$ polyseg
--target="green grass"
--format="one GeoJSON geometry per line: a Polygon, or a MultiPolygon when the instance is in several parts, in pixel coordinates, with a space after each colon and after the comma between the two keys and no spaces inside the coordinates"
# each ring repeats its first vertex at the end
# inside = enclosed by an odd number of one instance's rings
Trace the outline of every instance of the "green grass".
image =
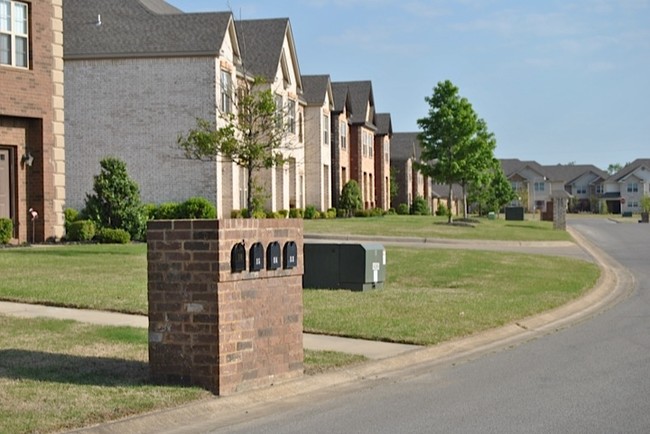
{"type": "Polygon", "coordinates": [[[77,322],[46,319],[21,319],[0,316],[0,433],[54,432],[104,422],[131,415],[175,406],[211,396],[209,392],[196,388],[161,386],[150,384],[147,360],[147,331],[133,328],[96,326],[77,322]]]}
{"type": "Polygon", "coordinates": [[[146,244],[108,245],[96,245],[75,245],[0,249],[0,299],[33,303],[45,303],[55,305],[147,314],[147,271],[146,244]]]}
{"type": "Polygon", "coordinates": [[[387,281],[384,289],[361,292],[334,290],[304,290],[305,331],[347,336],[367,339],[430,345],[495,327],[559,306],[581,295],[596,282],[600,272],[595,265],[578,260],[546,256],[474,251],[445,251],[387,248],[387,281]]]}
{"type": "Polygon", "coordinates": [[[497,220],[479,219],[477,223],[470,226],[462,225],[448,225],[446,217],[387,215],[382,217],[304,220],[304,233],[346,234],[402,236],[428,238],[524,241],[563,241],[572,240],[567,232],[554,230],[551,222],[544,222],[537,220],[513,221],[506,221],[503,216],[497,220]]]}

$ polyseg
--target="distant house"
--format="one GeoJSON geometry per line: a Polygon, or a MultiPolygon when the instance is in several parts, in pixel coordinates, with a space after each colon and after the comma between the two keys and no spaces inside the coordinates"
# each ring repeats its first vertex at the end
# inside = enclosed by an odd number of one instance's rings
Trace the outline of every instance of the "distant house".
{"type": "Polygon", "coordinates": [[[331,114],[331,147],[332,187],[332,204],[336,208],[343,186],[351,179],[350,156],[350,119],[352,112],[349,89],[348,84],[331,82],[334,104],[331,114]]]}
{"type": "Polygon", "coordinates": [[[602,201],[604,201],[608,212],[616,214],[627,212],[641,212],[641,199],[645,196],[650,195],[650,159],[637,159],[606,179],[603,183],[603,190],[602,201]]]}
{"type": "Polygon", "coordinates": [[[572,164],[568,165],[543,166],[547,177],[551,182],[551,188],[553,191],[563,189],[571,195],[570,208],[570,212],[595,212],[599,210],[598,205],[599,199],[602,194],[602,183],[608,176],[606,172],[592,165],[585,165],[572,164]]]}
{"type": "Polygon", "coordinates": [[[306,103],[304,116],[305,130],[305,150],[306,204],[314,206],[322,212],[332,207],[332,127],[331,112],[334,107],[334,101],[330,79],[328,75],[308,75],[302,77],[302,81],[304,90],[303,97],[306,103]]]}
{"type": "Polygon", "coordinates": [[[406,204],[410,208],[415,198],[419,196],[425,199],[433,213],[437,208],[436,201],[442,197],[433,193],[431,180],[415,169],[414,163],[420,161],[422,151],[417,132],[396,132],[392,135],[391,144],[391,172],[397,185],[397,194],[391,203],[392,208],[396,208],[401,204],[406,204]]]}
{"type": "Polygon", "coordinates": [[[348,139],[350,148],[350,179],[355,179],[359,184],[362,195],[362,200],[365,210],[376,207],[375,197],[374,137],[377,131],[375,107],[371,81],[351,81],[349,82],[334,82],[335,86],[340,87],[344,86],[348,88],[351,110],[351,114],[349,118],[350,134],[348,139]]]}
{"type": "Polygon", "coordinates": [[[64,87],[62,33],[62,0],[21,1],[3,0],[0,6],[0,23],[14,23],[8,26],[0,25],[0,218],[11,219],[14,229],[12,242],[18,243],[58,239],[64,235],[65,173],[64,125],[64,87]]]}
{"type": "Polygon", "coordinates": [[[374,140],[374,157],[375,165],[374,169],[375,175],[375,206],[387,211],[390,206],[390,155],[391,141],[393,133],[392,126],[391,117],[389,113],[378,113],[376,116],[377,129],[374,140]]]}
{"type": "Polygon", "coordinates": [[[514,204],[522,206],[527,210],[531,212],[540,210],[545,211],[547,202],[551,200],[551,183],[543,166],[534,161],[522,161],[518,159],[502,159],[500,162],[505,176],[510,182],[513,189],[518,196],[514,204]]]}
{"type": "Polygon", "coordinates": [[[261,77],[267,80],[268,87],[274,92],[277,106],[281,108],[289,130],[282,151],[287,160],[282,167],[274,167],[263,171],[258,176],[256,182],[259,186],[264,186],[269,197],[265,204],[270,211],[286,210],[305,207],[305,166],[304,125],[303,85],[291,25],[288,18],[277,19],[243,20],[235,22],[242,54],[242,66],[239,71],[246,76],[261,77]]]}
{"type": "Polygon", "coordinates": [[[244,182],[230,170],[231,163],[220,159],[213,162],[187,160],[176,144],[177,137],[195,127],[197,117],[217,123],[219,111],[233,111],[230,96],[242,61],[234,22],[230,12],[185,14],[161,0],[64,0],[64,47],[67,104],[66,125],[69,136],[67,155],[67,207],[83,208],[86,195],[93,189],[93,176],[98,173],[100,160],[107,156],[118,157],[126,162],[129,174],[140,186],[142,201],[156,203],[185,200],[193,196],[202,196],[216,204],[219,216],[227,215],[233,206],[238,207],[245,202],[244,182]]]}

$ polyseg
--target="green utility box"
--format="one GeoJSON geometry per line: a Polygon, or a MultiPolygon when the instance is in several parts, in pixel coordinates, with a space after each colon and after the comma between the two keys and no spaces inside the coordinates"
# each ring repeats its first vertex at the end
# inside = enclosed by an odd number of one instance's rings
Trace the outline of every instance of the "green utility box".
{"type": "Polygon", "coordinates": [[[374,243],[312,243],[304,242],[304,263],[303,288],[349,289],[355,291],[362,291],[370,289],[382,289],[386,276],[386,255],[384,247],[380,244],[374,243]]]}

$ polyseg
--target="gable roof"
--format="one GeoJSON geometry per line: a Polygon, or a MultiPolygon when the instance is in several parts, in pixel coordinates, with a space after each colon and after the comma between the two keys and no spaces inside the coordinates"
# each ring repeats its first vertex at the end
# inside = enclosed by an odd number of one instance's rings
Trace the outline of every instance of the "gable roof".
{"type": "Polygon", "coordinates": [[[401,161],[405,161],[411,158],[418,160],[421,153],[420,143],[418,138],[419,132],[395,132],[391,139],[391,147],[390,154],[391,160],[401,161]]]}
{"type": "Polygon", "coordinates": [[[376,120],[377,130],[376,135],[385,135],[392,136],[393,132],[392,127],[392,122],[390,113],[378,113],[376,116],[376,120]]]}
{"type": "Polygon", "coordinates": [[[329,75],[302,75],[303,97],[307,104],[310,105],[322,106],[327,95],[330,105],[333,104],[333,100],[332,89],[329,75]]]}
{"type": "Polygon", "coordinates": [[[227,33],[231,36],[236,55],[239,52],[231,12],[197,13],[186,14],[161,0],[63,0],[64,40],[64,58],[68,60],[75,59],[145,57],[217,56],[227,33]]]}
{"type": "Polygon", "coordinates": [[[543,166],[546,176],[552,181],[561,181],[565,184],[570,184],[587,173],[592,173],[602,180],[606,179],[608,176],[606,172],[593,165],[563,165],[559,164],[554,166],[543,166]]]}
{"type": "Polygon", "coordinates": [[[500,159],[501,167],[507,179],[515,175],[528,168],[538,173],[542,176],[546,176],[544,168],[538,163],[534,161],[522,161],[518,159],[500,159]]]}
{"type": "Polygon", "coordinates": [[[254,76],[260,76],[270,80],[275,79],[278,66],[283,60],[284,53],[283,49],[285,38],[287,39],[291,56],[294,60],[292,67],[297,81],[296,85],[299,90],[303,89],[296,50],[289,18],[275,18],[273,19],[239,20],[235,23],[239,39],[245,73],[254,76]]]}
{"type": "Polygon", "coordinates": [[[371,129],[376,129],[374,98],[372,90],[372,85],[371,81],[350,81],[348,82],[336,82],[338,86],[347,86],[349,94],[352,115],[350,116],[350,120],[353,125],[364,125],[371,129]],[[369,106],[371,111],[369,121],[366,120],[366,114],[369,106]]]}
{"type": "Polygon", "coordinates": [[[331,84],[333,93],[334,101],[334,111],[341,113],[346,110],[349,115],[352,113],[352,109],[350,101],[349,91],[349,87],[345,83],[333,82],[331,84]]]}
{"type": "Polygon", "coordinates": [[[619,182],[623,180],[629,176],[639,168],[644,167],[650,170],[650,159],[636,159],[608,178],[607,179],[608,182],[619,182]]]}

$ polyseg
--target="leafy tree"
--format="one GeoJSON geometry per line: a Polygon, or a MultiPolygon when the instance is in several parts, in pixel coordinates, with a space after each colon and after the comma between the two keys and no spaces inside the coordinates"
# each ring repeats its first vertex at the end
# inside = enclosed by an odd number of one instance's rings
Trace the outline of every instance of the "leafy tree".
{"type": "Polygon", "coordinates": [[[619,163],[613,163],[608,165],[607,171],[609,175],[612,175],[619,171],[623,168],[621,164],[619,163]]]}
{"type": "MultiPolygon", "coordinates": [[[[191,130],[185,135],[180,135],[177,140],[179,147],[184,150],[186,157],[201,160],[215,160],[220,156],[225,157],[246,170],[248,192],[254,192],[254,173],[259,170],[283,164],[285,160],[282,150],[289,127],[284,120],[284,108],[276,106],[275,96],[272,90],[266,86],[266,80],[258,77],[251,81],[245,80],[241,81],[236,92],[231,92],[234,110],[227,112],[219,111],[217,123],[198,118],[196,128],[191,130]]],[[[253,194],[249,194],[247,200],[247,208],[251,210],[255,209],[253,194]]]]}
{"type": "Polygon", "coordinates": [[[398,183],[396,179],[396,171],[392,170],[390,172],[389,184],[390,182],[390,199],[391,203],[397,196],[399,192],[399,187],[398,183]]]}
{"type": "Polygon", "coordinates": [[[481,181],[472,185],[470,196],[473,202],[479,206],[480,213],[484,214],[491,211],[498,213],[500,209],[516,198],[517,195],[505,175],[498,160],[494,159],[489,169],[485,171],[481,181]]]}
{"type": "MultiPolygon", "coordinates": [[[[449,193],[447,199],[447,209],[452,209],[453,195],[452,185],[456,183],[465,186],[475,181],[493,158],[492,152],[495,144],[494,137],[488,131],[485,122],[479,118],[466,98],[460,96],[457,88],[449,80],[437,83],[432,96],[424,98],[429,105],[428,116],[417,120],[418,125],[421,129],[419,139],[423,149],[421,159],[415,166],[422,173],[439,182],[449,186],[449,193]]],[[[452,223],[452,216],[449,212],[448,223],[452,223]]],[[[464,214],[466,217],[466,206],[464,214]]]]}
{"type": "Polygon", "coordinates": [[[94,177],[94,194],[86,194],[85,209],[81,213],[84,219],[92,220],[100,228],[122,229],[129,233],[132,239],[139,240],[144,238],[146,220],[140,199],[139,186],[128,175],[125,162],[113,157],[107,157],[100,161],[101,170],[100,174],[94,177]]]}
{"type": "Polygon", "coordinates": [[[358,183],[354,180],[349,180],[344,186],[341,193],[339,200],[339,209],[343,209],[345,217],[349,217],[355,214],[356,211],[362,208],[361,192],[358,183]]]}

